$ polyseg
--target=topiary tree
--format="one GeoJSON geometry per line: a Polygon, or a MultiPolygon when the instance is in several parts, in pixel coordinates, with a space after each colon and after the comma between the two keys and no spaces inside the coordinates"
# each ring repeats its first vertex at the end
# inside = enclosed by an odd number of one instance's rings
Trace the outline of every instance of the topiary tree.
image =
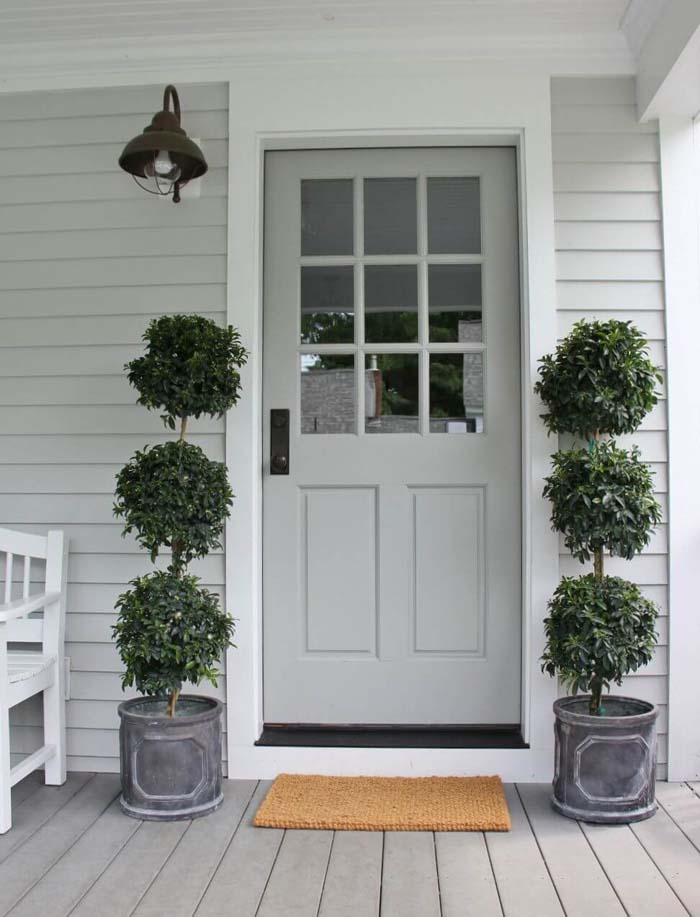
{"type": "Polygon", "coordinates": [[[200,586],[197,578],[186,573],[187,564],[221,546],[220,541],[233,499],[225,465],[207,458],[203,450],[185,440],[189,417],[221,416],[238,401],[240,392],[240,368],[248,358],[234,327],[221,328],[212,321],[196,315],[172,315],[153,320],[143,336],[147,346],[145,355],[127,363],[128,380],[139,392],[138,402],[150,409],[159,409],[165,425],[174,431],[179,423],[179,439],[138,451],[117,476],[115,515],[124,519],[124,536],[133,532],[154,562],[162,548],[170,548],[171,556],[167,569],[134,579],[118,600],[119,619],[113,631],[125,669],[123,687],[134,686],[143,694],[168,695],[167,714],[173,717],[183,682],[198,684],[206,678],[216,682],[216,664],[233,636],[233,619],[221,610],[217,596],[200,586]]]}
{"type": "Polygon", "coordinates": [[[590,714],[601,715],[602,692],[651,660],[655,639],[656,607],[629,581],[604,575],[604,552],[630,559],[647,545],[662,516],[653,494],[653,475],[641,459],[638,448],[622,449],[608,436],[634,432],[646,413],[657,403],[656,385],[662,378],[650,360],[644,336],[630,322],[611,321],[578,322],[553,354],[542,358],[535,390],[547,407],[542,419],[551,433],[569,433],[587,440],[586,445],[558,451],[553,457],[553,472],[545,481],[544,495],[552,501],[552,527],[563,535],[566,546],[581,563],[593,559],[593,573],[578,578],[564,577],[548,606],[549,616],[545,621],[546,649],[542,659],[543,671],[559,677],[573,691],[590,691],[590,714]]]}

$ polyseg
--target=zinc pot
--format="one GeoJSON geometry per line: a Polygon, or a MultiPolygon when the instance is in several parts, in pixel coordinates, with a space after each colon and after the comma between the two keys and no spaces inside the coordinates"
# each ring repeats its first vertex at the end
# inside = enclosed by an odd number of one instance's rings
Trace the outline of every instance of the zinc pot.
{"type": "Polygon", "coordinates": [[[168,820],[189,819],[209,814],[219,807],[223,799],[221,764],[222,704],[216,700],[198,695],[181,695],[173,718],[166,715],[167,697],[140,697],[121,703],[118,709],[120,720],[120,746],[122,793],[120,801],[122,810],[132,817],[149,820],[168,820]]]}
{"type": "Polygon", "coordinates": [[[656,723],[659,708],[648,702],[621,696],[605,696],[603,703],[603,716],[593,716],[588,713],[589,696],[579,695],[561,698],[554,703],[555,725],[555,770],[552,802],[555,809],[565,816],[593,823],[622,824],[642,820],[653,815],[657,807],[655,801],[655,781],[657,746],[656,723]]]}

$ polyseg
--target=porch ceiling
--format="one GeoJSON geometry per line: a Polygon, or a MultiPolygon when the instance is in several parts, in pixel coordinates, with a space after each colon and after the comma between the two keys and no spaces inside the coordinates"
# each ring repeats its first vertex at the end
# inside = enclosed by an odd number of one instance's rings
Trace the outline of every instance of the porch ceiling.
{"type": "Polygon", "coordinates": [[[627,63],[633,59],[621,24],[629,0],[159,0],[0,0],[0,56],[9,70],[51,51],[58,53],[115,49],[184,47],[193,55],[195,47],[206,53],[219,53],[223,46],[237,58],[269,47],[277,56],[333,56],[346,45],[349,54],[370,51],[382,56],[400,46],[405,54],[440,50],[440,57],[486,56],[495,52],[523,55],[566,55],[580,53],[627,63]]]}
{"type": "Polygon", "coordinates": [[[142,37],[162,38],[173,35],[213,34],[266,31],[283,29],[293,31],[325,31],[354,29],[437,28],[460,28],[467,34],[473,30],[525,33],[616,32],[628,0],[375,0],[263,0],[96,0],[1,0],[0,5],[0,34],[2,43],[87,39],[142,37]]]}

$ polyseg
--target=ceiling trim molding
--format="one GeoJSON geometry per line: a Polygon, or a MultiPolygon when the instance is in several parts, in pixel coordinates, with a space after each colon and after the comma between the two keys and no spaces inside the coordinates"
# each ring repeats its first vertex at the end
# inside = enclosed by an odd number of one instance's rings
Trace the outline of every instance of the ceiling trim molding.
{"type": "Polygon", "coordinates": [[[386,34],[364,31],[348,32],[329,41],[328,35],[276,33],[240,33],[228,36],[198,36],[197,41],[182,39],[155,42],[151,39],[107,40],[85,42],[27,44],[12,50],[3,49],[0,58],[0,92],[46,88],[64,88],[74,85],[132,83],[148,73],[177,72],[221,74],[241,65],[302,63],[383,63],[412,60],[449,62],[488,61],[535,65],[554,74],[578,75],[635,73],[635,62],[622,32],[569,35],[478,35],[464,36],[445,33],[426,34],[413,30],[386,34]]]}
{"type": "Polygon", "coordinates": [[[646,41],[657,23],[667,4],[667,0],[631,0],[621,20],[620,27],[626,37],[630,47],[635,56],[639,56],[646,41]]]}
{"type": "Polygon", "coordinates": [[[670,114],[694,117],[700,110],[700,0],[674,0],[664,3],[663,14],[655,23],[645,40],[637,61],[637,101],[639,117],[644,120],[670,114]]]}

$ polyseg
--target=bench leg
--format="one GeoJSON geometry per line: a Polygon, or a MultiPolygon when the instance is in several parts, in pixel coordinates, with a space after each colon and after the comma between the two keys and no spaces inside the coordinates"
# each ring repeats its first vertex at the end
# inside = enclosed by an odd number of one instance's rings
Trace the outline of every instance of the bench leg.
{"type": "Polygon", "coordinates": [[[10,760],[9,708],[0,708],[0,835],[9,831],[12,825],[11,811],[10,760]]]}
{"type": "MultiPolygon", "coordinates": [[[[45,763],[45,783],[49,785],[62,785],[66,780],[65,712],[65,702],[63,690],[63,678],[59,669],[53,684],[43,692],[44,733],[44,743],[48,745],[54,745],[57,753],[45,763]]],[[[64,663],[61,658],[57,663],[57,667],[64,663]]]]}

